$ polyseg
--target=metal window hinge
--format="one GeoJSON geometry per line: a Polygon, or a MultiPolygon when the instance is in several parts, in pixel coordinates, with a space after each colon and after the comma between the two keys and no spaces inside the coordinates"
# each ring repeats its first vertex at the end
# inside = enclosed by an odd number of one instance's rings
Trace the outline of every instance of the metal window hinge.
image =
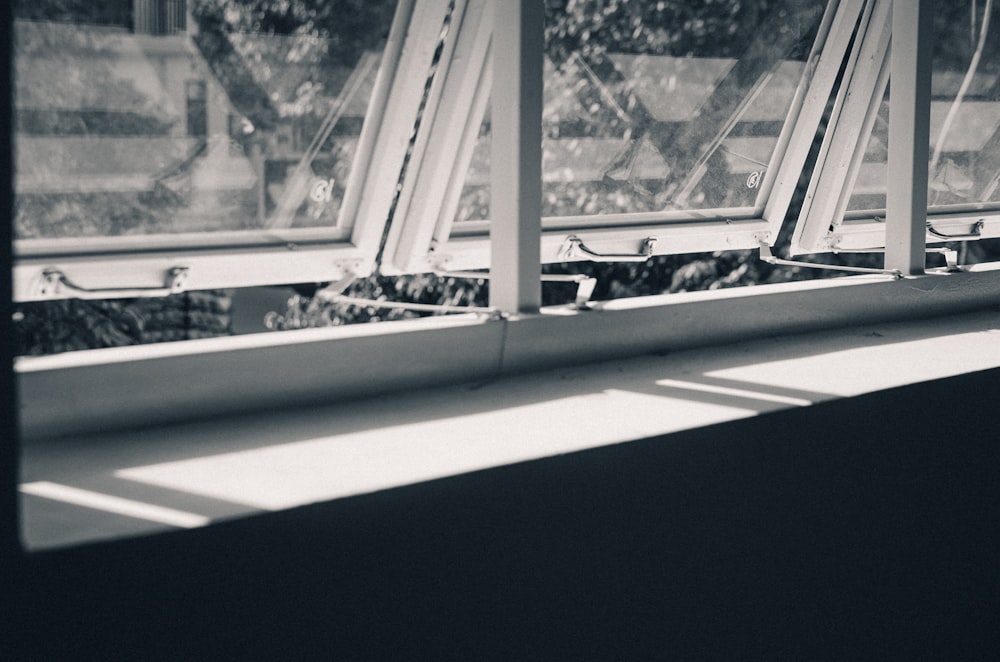
{"type": "Polygon", "coordinates": [[[541,277],[542,282],[571,282],[577,284],[577,290],[574,301],[574,305],[579,309],[586,309],[597,283],[597,278],[580,274],[543,274],[541,277]]]}
{"type": "Polygon", "coordinates": [[[68,298],[91,300],[122,298],[149,298],[162,297],[185,292],[189,268],[180,266],[168,269],[163,286],[127,288],[87,288],[79,285],[70,280],[63,271],[57,268],[46,268],[42,273],[36,289],[37,298],[42,300],[68,298]]]}
{"type": "Polygon", "coordinates": [[[872,274],[891,275],[898,279],[904,278],[900,270],[893,269],[883,269],[843,266],[841,265],[831,265],[790,260],[778,258],[771,253],[770,246],[764,242],[759,242],[760,259],[769,264],[781,266],[794,266],[825,270],[843,271],[843,272],[872,274]]]}

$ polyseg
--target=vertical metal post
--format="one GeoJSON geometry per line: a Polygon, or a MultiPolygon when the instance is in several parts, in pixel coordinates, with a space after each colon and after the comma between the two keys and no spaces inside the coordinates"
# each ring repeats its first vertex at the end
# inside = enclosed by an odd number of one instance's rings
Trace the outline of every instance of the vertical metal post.
{"type": "Polygon", "coordinates": [[[928,0],[897,0],[893,1],[891,55],[886,235],[885,268],[898,270],[905,275],[918,275],[924,272],[926,262],[925,258],[929,144],[930,90],[932,59],[932,2],[928,0]]]}
{"type": "Polygon", "coordinates": [[[491,123],[491,255],[490,304],[506,313],[537,313],[541,303],[540,266],[541,216],[541,129],[543,80],[544,0],[493,0],[494,22],[491,53],[493,72],[491,123]]]}

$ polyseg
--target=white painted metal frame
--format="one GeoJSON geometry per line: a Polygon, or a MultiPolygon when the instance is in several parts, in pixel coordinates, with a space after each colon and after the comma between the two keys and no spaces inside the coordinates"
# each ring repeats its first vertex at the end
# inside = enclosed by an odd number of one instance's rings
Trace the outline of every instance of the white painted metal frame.
{"type": "MultiPolygon", "coordinates": [[[[486,319],[468,315],[160,344],[85,351],[45,357],[25,357],[15,361],[23,437],[70,434],[128,426],[159,425],[191,418],[318,404],[341,398],[366,397],[389,391],[487,379],[502,375],[613,358],[878,321],[945,315],[994,305],[1000,293],[1000,264],[977,266],[964,273],[935,273],[900,280],[883,274],[594,303],[586,311],[564,306],[526,314],[486,319]]],[[[505,304],[506,312],[516,312],[517,300],[505,304]]],[[[510,274],[499,269],[494,279],[505,280],[510,274]]],[[[522,265],[535,257],[521,254],[517,259],[522,265]]]]}
{"type": "Polygon", "coordinates": [[[891,78],[894,82],[889,120],[888,171],[891,175],[887,184],[886,241],[885,268],[898,270],[905,275],[918,275],[923,273],[926,263],[925,249],[930,121],[931,64],[932,8],[930,0],[903,2],[896,0],[892,12],[892,29],[894,40],[891,52],[891,78]]]}
{"type": "Polygon", "coordinates": [[[453,218],[462,190],[465,173],[471,161],[478,133],[489,102],[493,70],[490,64],[494,14],[485,0],[456,0],[448,31],[443,42],[442,53],[421,120],[422,130],[418,132],[397,202],[394,217],[403,221],[390,223],[381,265],[381,273],[392,274],[428,271],[445,265],[432,259],[416,264],[410,261],[413,256],[427,252],[427,246],[435,246],[449,210],[453,218]]]}
{"type": "Polygon", "coordinates": [[[492,219],[490,234],[490,304],[506,312],[537,313],[541,303],[540,265],[537,258],[540,244],[542,197],[542,130],[544,39],[544,3],[539,0],[494,1],[493,69],[491,171],[492,219]]]}
{"type": "MultiPolygon", "coordinates": [[[[847,206],[858,177],[877,114],[895,65],[903,67],[894,77],[909,72],[911,85],[897,86],[896,99],[899,103],[890,105],[890,136],[894,120],[898,126],[904,120],[900,107],[919,106],[929,118],[931,104],[929,88],[914,99],[916,79],[913,67],[919,64],[928,68],[921,76],[929,84],[929,57],[934,50],[926,45],[917,51],[916,26],[897,22],[890,0],[868,0],[861,29],[845,69],[848,75],[837,98],[798,220],[792,236],[791,254],[849,251],[893,252],[890,261],[904,272],[913,272],[923,257],[913,257],[913,264],[896,262],[900,243],[890,250],[894,239],[887,239],[888,209],[847,211],[847,206]],[[906,51],[902,57],[894,58],[890,40],[906,51]],[[909,34],[902,41],[891,36],[906,25],[909,34]]],[[[915,176],[924,182],[921,227],[921,245],[945,243],[949,238],[972,239],[1000,237],[1000,203],[982,203],[963,207],[928,207],[926,193],[927,167],[916,166],[919,171],[915,176]]],[[[907,157],[900,166],[888,166],[887,194],[895,196],[896,204],[917,194],[911,191],[910,170],[907,157]]],[[[896,160],[909,150],[928,149],[914,144],[916,125],[896,131],[896,160]]],[[[915,11],[916,1],[901,3],[904,12],[915,11]]],[[[928,44],[934,36],[920,32],[920,44],[928,44]]]]}
{"type": "MultiPolygon", "coordinates": [[[[761,201],[755,215],[740,217],[735,209],[695,210],[593,216],[543,218],[539,260],[544,263],[590,259],[569,239],[575,236],[600,253],[621,254],[639,253],[647,239],[654,238],[653,255],[756,248],[762,240],[773,243],[782,223],[817,128],[838,75],[862,9],[863,0],[845,0],[829,3],[763,183],[761,201]]],[[[444,78],[439,95],[431,99],[424,118],[433,117],[426,139],[421,140],[411,159],[420,159],[421,168],[409,168],[390,228],[381,268],[385,274],[484,268],[490,266],[489,221],[454,222],[464,180],[487,107],[493,79],[489,56],[492,30],[484,0],[459,0],[463,19],[453,24],[448,43],[454,55],[446,68],[443,62],[438,74],[444,78]]]]}
{"type": "Polygon", "coordinates": [[[828,126],[792,239],[791,254],[815,252],[819,250],[833,220],[841,217],[860,164],[861,156],[888,78],[887,58],[890,36],[891,0],[874,0],[866,3],[853,47],[849,55],[844,77],[832,110],[828,126]]]}
{"type": "Polygon", "coordinates": [[[73,296],[68,288],[46,287],[43,272],[56,268],[81,287],[102,291],[106,298],[136,295],[135,288],[162,288],[172,269],[186,269],[185,289],[191,290],[339,280],[353,275],[364,276],[373,268],[424,92],[439,36],[448,12],[448,0],[400,0],[382,59],[339,216],[350,221],[350,232],[331,229],[276,231],[251,244],[244,233],[211,233],[163,238],[123,238],[15,242],[14,297],[17,302],[73,296]]]}

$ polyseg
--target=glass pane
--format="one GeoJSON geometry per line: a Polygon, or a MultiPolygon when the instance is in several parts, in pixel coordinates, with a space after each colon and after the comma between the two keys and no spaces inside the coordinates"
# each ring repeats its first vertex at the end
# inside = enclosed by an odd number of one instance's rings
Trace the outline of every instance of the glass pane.
{"type": "MultiPolygon", "coordinates": [[[[761,185],[789,109],[826,3],[820,1],[691,3],[687,2],[620,2],[613,0],[547,0],[543,160],[544,216],[562,216],[734,208],[753,214],[765,194],[761,185]]],[[[488,218],[489,119],[482,128],[456,220],[476,220],[488,218]]]]}
{"type": "MultiPolygon", "coordinates": [[[[935,7],[935,29],[930,126],[928,207],[944,210],[982,207],[986,203],[1000,201],[998,182],[1000,174],[1000,41],[996,37],[1000,32],[1000,13],[992,9],[994,4],[966,0],[935,7]]],[[[883,99],[848,206],[848,211],[884,209],[887,183],[888,107],[892,82],[883,99]]]]}
{"type": "Polygon", "coordinates": [[[144,0],[110,3],[66,3],[59,0],[24,0],[15,6],[16,236],[17,240],[167,235],[239,231],[258,241],[267,232],[330,227],[344,237],[352,221],[338,216],[382,48],[395,8],[395,0],[352,3],[349,12],[339,3],[311,0],[276,3],[254,0],[144,0]]]}

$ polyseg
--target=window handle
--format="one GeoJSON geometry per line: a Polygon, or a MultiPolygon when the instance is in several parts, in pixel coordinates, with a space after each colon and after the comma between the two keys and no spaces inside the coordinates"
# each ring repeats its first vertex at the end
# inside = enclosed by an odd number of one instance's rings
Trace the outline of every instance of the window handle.
{"type": "Polygon", "coordinates": [[[93,289],[80,286],[69,279],[64,272],[56,268],[47,268],[42,273],[41,281],[38,286],[38,293],[42,299],[71,298],[92,300],[118,298],[146,298],[161,297],[184,292],[188,273],[188,267],[173,267],[167,272],[164,285],[160,287],[116,288],[93,289]]]}
{"type": "Polygon", "coordinates": [[[951,241],[960,240],[971,240],[981,238],[982,230],[984,226],[984,221],[979,219],[972,227],[970,232],[965,234],[954,234],[954,235],[943,233],[935,229],[930,221],[926,224],[927,232],[933,236],[942,239],[951,241]]]}
{"type": "Polygon", "coordinates": [[[644,262],[653,255],[653,247],[657,241],[657,237],[648,237],[642,241],[640,248],[640,252],[633,254],[603,254],[593,251],[587,247],[579,237],[574,235],[567,238],[569,245],[565,255],[571,256],[577,251],[585,256],[590,260],[596,262],[644,262]]]}

